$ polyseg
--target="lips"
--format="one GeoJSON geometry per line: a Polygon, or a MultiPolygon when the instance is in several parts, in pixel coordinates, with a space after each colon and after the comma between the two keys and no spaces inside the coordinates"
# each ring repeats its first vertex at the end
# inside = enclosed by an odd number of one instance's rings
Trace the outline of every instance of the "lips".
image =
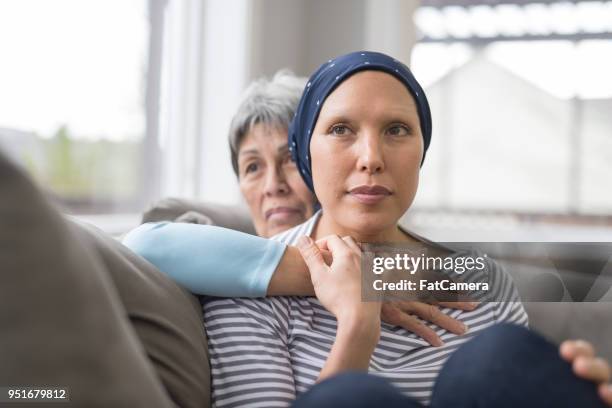
{"type": "Polygon", "coordinates": [[[363,186],[358,186],[349,190],[349,194],[358,201],[363,204],[375,204],[383,200],[392,194],[391,190],[383,186],[379,185],[361,185],[363,186]]]}
{"type": "Polygon", "coordinates": [[[391,191],[385,187],[380,185],[373,185],[369,186],[367,185],[363,185],[354,188],[349,191],[351,194],[355,194],[378,195],[391,195],[391,191]]]}

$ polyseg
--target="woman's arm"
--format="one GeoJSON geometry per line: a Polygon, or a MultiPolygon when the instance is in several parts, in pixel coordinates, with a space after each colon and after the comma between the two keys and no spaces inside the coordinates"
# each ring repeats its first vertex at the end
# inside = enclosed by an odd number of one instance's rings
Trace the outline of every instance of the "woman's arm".
{"type": "MultiPolygon", "coordinates": [[[[286,285],[291,288],[299,286],[299,278],[291,276],[288,272],[298,266],[294,251],[286,252],[286,244],[219,227],[184,223],[159,222],[144,224],[129,232],[123,239],[124,245],[154,264],[158,269],[195,294],[225,297],[265,297],[272,276],[279,267],[286,271],[282,276],[287,279],[286,285]]],[[[302,261],[302,268],[308,273],[302,261]]]]}
{"type": "MultiPolygon", "coordinates": [[[[281,243],[228,229],[198,224],[159,222],[144,224],[129,232],[123,240],[124,244],[156,266],[162,272],[195,294],[223,297],[253,297],[293,295],[302,296],[315,296],[309,271],[298,249],[281,243]]],[[[385,322],[399,326],[416,334],[435,346],[443,344],[436,332],[414,316],[419,317],[451,332],[461,334],[467,330],[462,323],[442,313],[437,306],[416,302],[407,302],[384,303],[382,317],[385,322]]],[[[471,311],[475,306],[464,301],[442,306],[471,311]]],[[[328,251],[322,250],[326,263],[331,264],[331,256],[328,251]]]]}
{"type": "Polygon", "coordinates": [[[338,320],[338,327],[335,340],[329,355],[324,366],[321,371],[317,380],[319,381],[337,374],[348,371],[368,371],[369,363],[372,354],[378,341],[380,334],[380,320],[370,319],[362,317],[360,313],[356,313],[352,318],[344,317],[338,320]]]}
{"type": "Polygon", "coordinates": [[[272,275],[267,288],[267,296],[315,296],[314,290],[308,269],[297,247],[288,245],[279,263],[275,269],[272,275]]]}
{"type": "Polygon", "coordinates": [[[308,237],[302,237],[298,242],[298,247],[309,269],[314,289],[318,299],[337,319],[338,327],[335,340],[329,355],[318,377],[318,381],[339,373],[347,371],[367,371],[370,359],[380,335],[380,320],[381,302],[364,302],[361,298],[361,251],[355,242],[350,237],[340,238],[336,236],[329,236],[323,246],[331,252],[333,259],[329,267],[325,262],[318,246],[308,237]]]}

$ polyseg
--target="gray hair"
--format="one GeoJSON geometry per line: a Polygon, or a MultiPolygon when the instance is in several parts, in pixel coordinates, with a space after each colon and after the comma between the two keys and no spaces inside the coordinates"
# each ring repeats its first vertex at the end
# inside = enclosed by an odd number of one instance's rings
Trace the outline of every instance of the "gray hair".
{"type": "Polygon", "coordinates": [[[265,78],[254,81],[243,93],[241,102],[231,122],[229,133],[229,142],[231,154],[231,161],[235,174],[239,177],[238,166],[238,150],[243,140],[256,124],[262,124],[283,129],[288,129],[298,105],[306,83],[306,78],[297,77],[290,70],[281,70],[276,73],[271,81],[265,78]]]}

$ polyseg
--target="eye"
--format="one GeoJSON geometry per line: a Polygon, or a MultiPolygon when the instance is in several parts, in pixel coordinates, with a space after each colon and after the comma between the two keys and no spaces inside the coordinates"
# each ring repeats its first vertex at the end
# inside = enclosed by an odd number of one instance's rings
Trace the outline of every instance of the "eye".
{"type": "Polygon", "coordinates": [[[407,136],[411,134],[410,128],[404,125],[398,125],[392,125],[387,131],[388,134],[392,136],[407,136]]]}
{"type": "Polygon", "coordinates": [[[347,135],[351,133],[351,130],[345,125],[338,124],[331,127],[330,132],[330,133],[334,135],[341,136],[347,135]]]}
{"type": "Polygon", "coordinates": [[[245,169],[245,174],[247,174],[255,172],[259,169],[259,165],[257,163],[253,162],[247,165],[245,169]]]}

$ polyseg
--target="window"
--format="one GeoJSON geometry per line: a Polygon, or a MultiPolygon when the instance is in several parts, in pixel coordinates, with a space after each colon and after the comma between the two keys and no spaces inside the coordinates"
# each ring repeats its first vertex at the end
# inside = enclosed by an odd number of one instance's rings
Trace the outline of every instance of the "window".
{"type": "Polygon", "coordinates": [[[143,192],[141,180],[146,123],[145,105],[149,37],[148,2],[144,0],[123,1],[119,0],[96,1],[64,0],[12,0],[0,2],[0,52],[2,59],[0,78],[0,149],[24,166],[44,188],[72,213],[105,213],[141,210],[143,192]]]}
{"type": "Polygon", "coordinates": [[[423,181],[417,204],[422,208],[444,208],[452,210],[491,211],[588,216],[612,214],[612,195],[609,190],[609,182],[612,178],[612,79],[612,2],[589,2],[537,4],[521,1],[521,5],[507,4],[492,6],[473,0],[449,1],[424,0],[414,16],[422,37],[412,54],[413,71],[427,89],[434,118],[432,149],[423,171],[423,181]]]}

